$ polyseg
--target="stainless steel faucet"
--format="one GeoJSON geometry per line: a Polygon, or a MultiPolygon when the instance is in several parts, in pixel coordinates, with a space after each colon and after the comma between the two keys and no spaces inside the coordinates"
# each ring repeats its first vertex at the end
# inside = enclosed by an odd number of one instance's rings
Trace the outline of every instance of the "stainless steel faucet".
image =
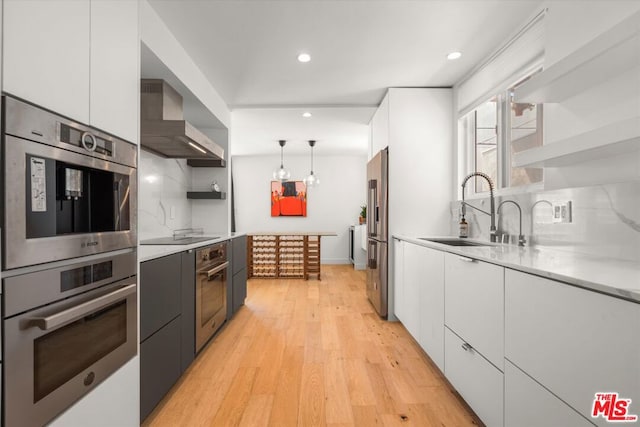
{"type": "Polygon", "coordinates": [[[502,206],[507,203],[511,203],[515,205],[518,209],[519,215],[519,228],[518,245],[520,246],[524,246],[526,242],[524,235],[522,233],[522,213],[521,208],[518,203],[512,200],[504,200],[498,205],[497,212],[499,213],[502,206]]]}
{"type": "Polygon", "coordinates": [[[495,211],[494,185],[491,179],[487,174],[480,172],[473,172],[465,177],[462,182],[462,217],[464,217],[466,212],[466,207],[467,205],[472,208],[477,210],[490,216],[491,220],[490,225],[490,242],[496,242],[495,211]],[[490,191],[490,211],[489,213],[483,210],[477,208],[465,202],[465,192],[466,184],[470,178],[475,176],[482,177],[488,182],[490,191]]]}

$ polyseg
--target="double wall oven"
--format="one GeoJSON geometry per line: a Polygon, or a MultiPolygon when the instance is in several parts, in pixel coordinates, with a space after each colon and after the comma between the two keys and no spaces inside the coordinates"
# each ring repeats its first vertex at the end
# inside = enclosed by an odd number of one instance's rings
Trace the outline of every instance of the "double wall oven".
{"type": "Polygon", "coordinates": [[[137,147],[130,143],[9,96],[2,96],[2,223],[3,373],[4,423],[5,427],[45,425],[137,354],[137,294],[136,213],[137,147]]]}

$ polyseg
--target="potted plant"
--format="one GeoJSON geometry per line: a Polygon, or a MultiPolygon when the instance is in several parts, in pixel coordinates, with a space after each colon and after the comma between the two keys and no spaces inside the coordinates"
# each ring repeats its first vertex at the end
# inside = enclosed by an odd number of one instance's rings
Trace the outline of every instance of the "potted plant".
{"type": "Polygon", "coordinates": [[[361,205],[361,210],[359,218],[359,224],[363,224],[366,223],[366,216],[367,206],[365,205],[361,205]]]}

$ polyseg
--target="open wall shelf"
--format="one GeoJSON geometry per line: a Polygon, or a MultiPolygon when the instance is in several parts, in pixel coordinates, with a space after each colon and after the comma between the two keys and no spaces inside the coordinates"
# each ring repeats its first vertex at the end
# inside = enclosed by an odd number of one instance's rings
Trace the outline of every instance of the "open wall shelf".
{"type": "Polygon", "coordinates": [[[187,159],[187,165],[193,167],[213,167],[222,168],[226,167],[226,161],[223,159],[187,159]]]}
{"type": "Polygon", "coordinates": [[[640,66],[640,12],[637,12],[566,57],[533,77],[515,90],[514,97],[515,102],[542,103],[556,103],[561,102],[608,80],[640,66]]]}
{"type": "Polygon", "coordinates": [[[630,154],[640,151],[640,116],[630,119],[615,123],[553,143],[547,144],[515,154],[513,162],[514,167],[560,167],[591,160],[623,154],[630,154]]]}
{"type": "Polygon", "coordinates": [[[226,199],[226,192],[204,191],[194,191],[192,192],[187,192],[187,199],[213,199],[222,200],[226,199]]]}

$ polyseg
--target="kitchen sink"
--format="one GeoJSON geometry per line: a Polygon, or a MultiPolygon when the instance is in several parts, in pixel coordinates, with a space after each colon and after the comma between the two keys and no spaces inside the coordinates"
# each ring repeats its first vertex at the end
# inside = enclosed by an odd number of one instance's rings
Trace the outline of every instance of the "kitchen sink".
{"type": "Polygon", "coordinates": [[[421,240],[453,246],[491,246],[494,245],[488,242],[487,243],[471,241],[463,238],[418,238],[421,240]]]}

